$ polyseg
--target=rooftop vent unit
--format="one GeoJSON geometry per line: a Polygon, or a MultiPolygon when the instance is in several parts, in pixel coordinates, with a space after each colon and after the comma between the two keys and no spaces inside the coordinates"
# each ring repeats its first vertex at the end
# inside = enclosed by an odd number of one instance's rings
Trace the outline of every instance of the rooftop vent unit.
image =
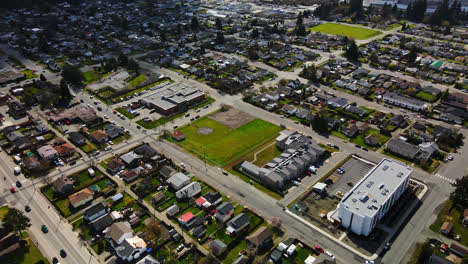
{"type": "Polygon", "coordinates": [[[383,167],[383,171],[386,171],[389,167],[390,166],[386,165],[383,167]]]}
{"type": "Polygon", "coordinates": [[[401,173],[400,171],[397,175],[397,177],[401,178],[403,175],[402,171],[401,173]]]}
{"type": "Polygon", "coordinates": [[[385,186],[384,185],[382,182],[379,186],[379,189],[381,189],[385,186]]]}
{"type": "Polygon", "coordinates": [[[359,198],[361,202],[365,202],[368,198],[368,192],[363,192],[359,197],[359,198]]]}
{"type": "Polygon", "coordinates": [[[376,199],[372,199],[372,202],[377,203],[377,200],[376,199]]]}
{"type": "Polygon", "coordinates": [[[355,202],[358,200],[356,198],[352,198],[352,201],[355,202]]]}

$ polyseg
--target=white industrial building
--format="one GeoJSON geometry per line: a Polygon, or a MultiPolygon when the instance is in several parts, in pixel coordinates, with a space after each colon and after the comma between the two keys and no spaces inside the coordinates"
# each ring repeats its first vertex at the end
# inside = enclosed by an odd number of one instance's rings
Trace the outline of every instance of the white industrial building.
{"type": "Polygon", "coordinates": [[[339,204],[338,215],[339,220],[342,226],[349,229],[356,234],[361,235],[368,236],[378,223],[407,188],[410,176],[414,170],[405,164],[389,159],[384,159],[376,166],[357,184],[348,192],[339,204]]]}

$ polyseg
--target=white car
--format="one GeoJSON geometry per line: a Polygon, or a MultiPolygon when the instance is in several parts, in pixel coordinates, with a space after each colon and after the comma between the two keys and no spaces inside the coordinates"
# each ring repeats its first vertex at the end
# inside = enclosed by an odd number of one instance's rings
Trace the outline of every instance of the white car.
{"type": "Polygon", "coordinates": [[[104,151],[108,151],[113,149],[111,148],[113,147],[109,146],[105,148],[104,147],[104,151]]]}
{"type": "Polygon", "coordinates": [[[452,159],[453,161],[453,155],[452,157],[451,155],[447,157],[447,160],[451,161],[452,159]]]}
{"type": "Polygon", "coordinates": [[[93,99],[95,97],[91,96],[90,95],[90,99],[93,99]]]}
{"type": "Polygon", "coordinates": [[[105,120],[106,119],[109,119],[108,115],[104,115],[105,120]]]}
{"type": "Polygon", "coordinates": [[[334,260],[335,260],[335,256],[330,252],[329,251],[325,251],[325,254],[334,260]]]}
{"type": "Polygon", "coordinates": [[[113,141],[108,141],[109,145],[113,145],[114,144],[113,141]]]}

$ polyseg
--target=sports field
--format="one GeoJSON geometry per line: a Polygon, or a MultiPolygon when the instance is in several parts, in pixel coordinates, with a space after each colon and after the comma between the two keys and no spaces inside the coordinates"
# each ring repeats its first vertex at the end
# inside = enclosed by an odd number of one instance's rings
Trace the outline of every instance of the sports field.
{"type": "Polygon", "coordinates": [[[177,143],[189,152],[203,159],[204,152],[208,160],[215,162],[218,166],[224,166],[244,156],[255,149],[259,146],[269,141],[278,136],[282,128],[267,122],[260,119],[255,119],[235,129],[233,129],[207,117],[204,117],[178,130],[185,134],[185,140],[177,143]],[[205,134],[200,134],[200,129],[212,128],[211,133],[205,134]]]}
{"type": "Polygon", "coordinates": [[[379,31],[359,27],[355,26],[350,26],[341,24],[329,23],[325,23],[308,29],[314,31],[335,35],[347,36],[347,37],[361,40],[371,38],[382,33],[379,31]]]}

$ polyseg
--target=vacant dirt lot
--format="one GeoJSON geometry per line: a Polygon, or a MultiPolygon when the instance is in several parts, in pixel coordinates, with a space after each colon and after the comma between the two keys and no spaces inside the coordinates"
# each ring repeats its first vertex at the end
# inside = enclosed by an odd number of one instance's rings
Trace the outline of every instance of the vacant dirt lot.
{"type": "Polygon", "coordinates": [[[228,110],[224,112],[220,111],[215,113],[215,114],[210,115],[209,118],[222,124],[232,129],[236,129],[254,120],[255,118],[248,114],[237,109],[233,108],[229,108],[228,110]]]}

